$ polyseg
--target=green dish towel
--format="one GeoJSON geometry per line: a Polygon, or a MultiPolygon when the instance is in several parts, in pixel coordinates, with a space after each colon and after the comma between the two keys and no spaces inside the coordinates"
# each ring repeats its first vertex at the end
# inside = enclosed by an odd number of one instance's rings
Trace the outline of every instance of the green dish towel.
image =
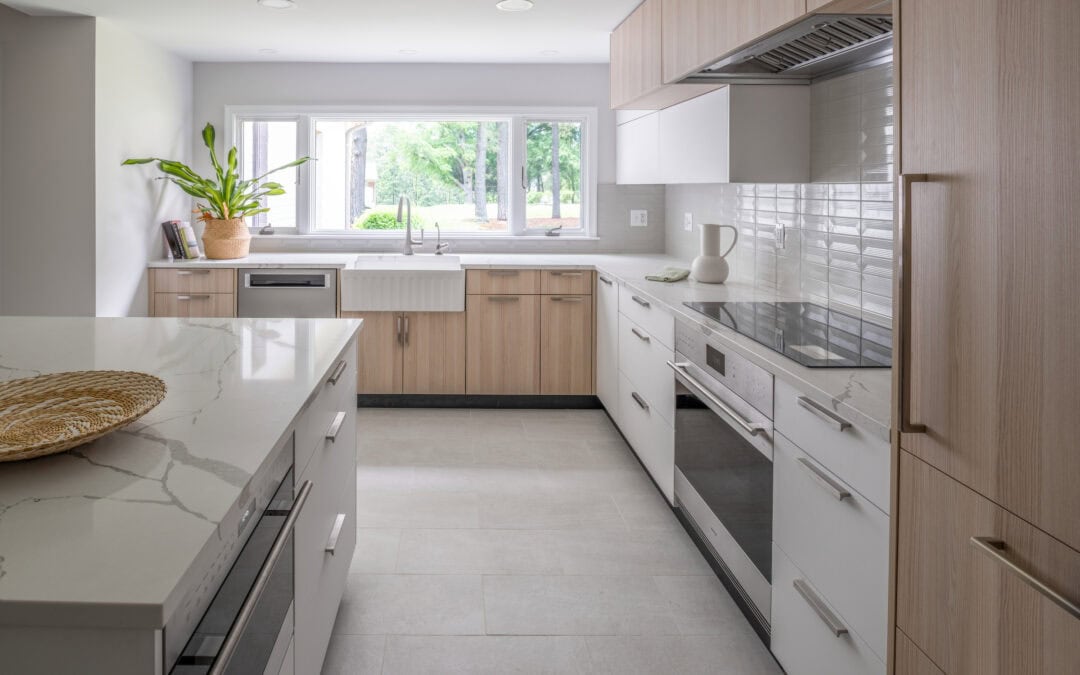
{"type": "Polygon", "coordinates": [[[680,281],[686,279],[691,272],[687,269],[671,267],[667,267],[658,273],[646,275],[646,280],[670,283],[680,281]]]}

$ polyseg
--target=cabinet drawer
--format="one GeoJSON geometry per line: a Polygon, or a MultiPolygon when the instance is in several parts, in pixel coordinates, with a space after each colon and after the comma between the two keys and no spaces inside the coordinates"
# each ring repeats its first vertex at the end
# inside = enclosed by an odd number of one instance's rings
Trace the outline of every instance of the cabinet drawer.
{"type": "Polygon", "coordinates": [[[1080,620],[1050,599],[1049,595],[1025,583],[1025,577],[1054,591],[1073,603],[1080,603],[1080,554],[907,452],[900,451],[897,550],[896,624],[943,672],[1000,675],[1011,673],[1080,673],[1080,620]],[[1003,543],[1003,548],[979,548],[971,538],[982,537],[1003,543]]]}
{"type": "Polygon", "coordinates": [[[675,390],[673,374],[666,362],[674,360],[674,352],[624,315],[620,315],[618,343],[619,353],[619,369],[649,402],[657,413],[667,421],[669,425],[673,425],[675,408],[675,390]]]}
{"type": "Polygon", "coordinates": [[[831,410],[797,391],[790,385],[778,379],[775,386],[775,427],[802,449],[887,513],[889,509],[890,447],[888,442],[869,435],[855,426],[848,424],[841,432],[838,425],[847,422],[831,410]]]}
{"type": "Polygon", "coordinates": [[[354,421],[357,407],[355,385],[357,375],[356,352],[355,347],[350,347],[336,363],[330,374],[320,387],[319,391],[298,422],[296,428],[296,469],[298,474],[302,473],[316,448],[324,447],[327,442],[326,436],[338,413],[343,412],[347,414],[339,432],[339,439],[347,434],[354,434],[354,421]]]}
{"type": "Polygon", "coordinates": [[[624,373],[619,374],[619,412],[620,428],[638,457],[661,490],[669,502],[673,502],[674,478],[674,431],[672,426],[658,414],[651,403],[634,386],[624,373]]]}
{"type": "Polygon", "coordinates": [[[836,608],[826,601],[823,595],[781,549],[774,544],[773,549],[771,625],[771,649],[788,675],[870,675],[885,674],[886,667],[864,640],[841,619],[836,608]],[[835,632],[836,628],[848,630],[838,636],[835,632]]]}
{"type": "Polygon", "coordinates": [[[889,520],[887,515],[802,451],[781,433],[774,436],[774,507],[773,540],[813,582],[846,623],[863,638],[880,659],[886,659],[887,627],[888,559],[889,520]],[[842,500],[836,494],[848,493],[842,500]]]}
{"type": "Polygon", "coordinates": [[[621,290],[619,299],[620,313],[626,316],[652,336],[670,349],[674,349],[674,317],[669,313],[627,285],[621,290]]]}
{"type": "Polygon", "coordinates": [[[548,294],[591,295],[593,291],[593,273],[589,270],[541,270],[541,293],[548,294]]]}
{"type": "Polygon", "coordinates": [[[525,269],[471,269],[466,271],[466,294],[540,294],[540,271],[525,269]]]}
{"type": "Polygon", "coordinates": [[[235,296],[230,293],[211,293],[196,292],[192,293],[154,293],[153,313],[154,317],[203,317],[214,318],[219,317],[226,318],[235,316],[235,296]]]}
{"type": "Polygon", "coordinates": [[[153,288],[156,293],[235,293],[236,270],[232,269],[207,269],[152,269],[153,281],[153,288]]]}

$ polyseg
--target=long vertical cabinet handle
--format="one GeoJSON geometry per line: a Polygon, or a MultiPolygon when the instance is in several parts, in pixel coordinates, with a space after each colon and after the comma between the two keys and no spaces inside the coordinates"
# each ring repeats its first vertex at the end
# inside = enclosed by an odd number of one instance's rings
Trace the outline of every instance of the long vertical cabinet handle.
{"type": "Polygon", "coordinates": [[[404,315],[404,346],[408,346],[409,344],[410,324],[410,320],[408,315],[404,315]]]}
{"type": "Polygon", "coordinates": [[[396,317],[396,337],[398,345],[404,346],[403,337],[403,318],[401,314],[396,317]]]}
{"type": "Polygon", "coordinates": [[[929,182],[928,174],[901,174],[900,179],[899,199],[901,238],[900,291],[902,296],[900,320],[900,399],[898,405],[900,433],[919,434],[926,433],[927,429],[925,425],[912,422],[909,418],[912,392],[910,375],[912,355],[911,319],[912,315],[912,236],[911,191],[913,184],[929,182]]]}

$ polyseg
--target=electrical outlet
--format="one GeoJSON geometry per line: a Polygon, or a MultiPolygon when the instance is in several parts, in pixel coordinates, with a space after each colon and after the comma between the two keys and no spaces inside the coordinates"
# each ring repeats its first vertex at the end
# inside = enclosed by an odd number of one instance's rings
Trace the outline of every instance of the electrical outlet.
{"type": "Polygon", "coordinates": [[[684,213],[683,226],[685,231],[689,232],[693,232],[693,215],[689,212],[684,213]]]}
{"type": "Polygon", "coordinates": [[[630,210],[630,227],[648,227],[648,214],[647,210],[630,210]]]}

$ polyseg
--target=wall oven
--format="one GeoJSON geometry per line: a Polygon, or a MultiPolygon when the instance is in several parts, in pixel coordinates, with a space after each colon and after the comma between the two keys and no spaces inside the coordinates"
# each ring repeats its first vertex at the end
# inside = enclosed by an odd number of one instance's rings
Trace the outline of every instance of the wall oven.
{"type": "Polygon", "coordinates": [[[675,433],[675,500],[678,508],[706,546],[730,591],[759,634],[768,642],[771,596],[771,561],[773,490],[773,375],[722,346],[707,328],[676,322],[676,359],[669,364],[674,374],[676,394],[675,433]]]}
{"type": "Polygon", "coordinates": [[[249,501],[237,526],[237,541],[246,540],[214,592],[207,594],[206,609],[192,629],[181,635],[187,638],[175,656],[170,655],[171,675],[277,675],[280,671],[293,639],[294,567],[294,526],[313,488],[309,480],[294,489],[294,473],[292,465],[292,442],[287,447],[288,464],[282,476],[280,464],[272,479],[263,481],[249,501]]]}

